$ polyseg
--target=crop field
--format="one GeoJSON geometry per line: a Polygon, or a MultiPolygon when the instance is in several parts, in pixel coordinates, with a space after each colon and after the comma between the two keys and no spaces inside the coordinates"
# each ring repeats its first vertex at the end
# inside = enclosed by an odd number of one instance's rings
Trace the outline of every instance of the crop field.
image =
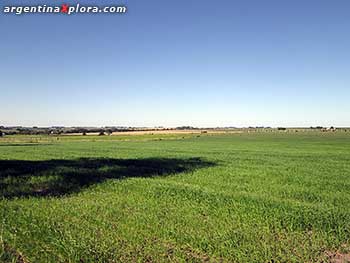
{"type": "Polygon", "coordinates": [[[167,134],[127,136],[6,136],[0,140],[0,261],[5,262],[340,262],[350,256],[350,132],[301,132],[297,133],[275,132],[270,133],[210,134],[167,134]]]}

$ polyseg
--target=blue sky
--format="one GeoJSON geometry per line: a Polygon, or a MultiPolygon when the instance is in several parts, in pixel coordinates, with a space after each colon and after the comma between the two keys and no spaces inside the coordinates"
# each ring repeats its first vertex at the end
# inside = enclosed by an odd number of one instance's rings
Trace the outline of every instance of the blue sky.
{"type": "MultiPolygon", "coordinates": [[[[85,0],[80,4],[125,4],[129,12],[121,15],[52,15],[28,14],[17,16],[13,14],[0,13],[0,125],[49,126],[54,125],[77,126],[99,126],[112,125],[135,126],[177,126],[181,125],[204,126],[331,126],[350,126],[350,1],[295,0],[201,1],[121,1],[85,0]]],[[[6,0],[1,2],[1,10],[5,5],[42,3],[60,5],[61,2],[49,0],[6,0]]]]}

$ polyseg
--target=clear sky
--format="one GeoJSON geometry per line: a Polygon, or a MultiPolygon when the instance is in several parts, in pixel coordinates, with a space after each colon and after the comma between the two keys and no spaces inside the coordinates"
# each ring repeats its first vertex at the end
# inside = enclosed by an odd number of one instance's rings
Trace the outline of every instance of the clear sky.
{"type": "MultiPolygon", "coordinates": [[[[167,1],[163,0],[127,1],[81,0],[80,4],[125,4],[128,9],[126,14],[71,15],[33,14],[16,15],[0,13],[0,125],[47,126],[55,125],[74,126],[178,126],[182,125],[203,126],[350,126],[350,0],[308,0],[244,0],[239,1],[227,0],[218,1],[188,0],[167,1]]],[[[2,0],[0,6],[19,4],[62,4],[56,0],[2,0]]]]}

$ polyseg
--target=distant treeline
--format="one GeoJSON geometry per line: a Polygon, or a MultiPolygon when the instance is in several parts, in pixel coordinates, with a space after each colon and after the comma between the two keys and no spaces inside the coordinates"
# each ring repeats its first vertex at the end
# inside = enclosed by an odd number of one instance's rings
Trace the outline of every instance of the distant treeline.
{"type": "Polygon", "coordinates": [[[179,130],[222,131],[229,131],[231,130],[252,132],[265,131],[269,132],[278,131],[286,132],[284,131],[293,132],[315,130],[324,132],[331,131],[350,131],[350,128],[344,128],[326,127],[318,126],[306,128],[292,128],[280,127],[274,128],[261,126],[240,128],[232,127],[201,128],[194,127],[190,126],[181,126],[174,128],[168,128],[158,127],[154,128],[140,127],[34,127],[22,127],[18,126],[14,127],[10,127],[0,126],[0,137],[6,135],[50,135],[73,134],[77,134],[86,135],[89,133],[93,133],[101,135],[109,135],[113,133],[119,132],[142,131],[164,131],[179,130]]]}
{"type": "Polygon", "coordinates": [[[88,133],[97,133],[101,135],[107,134],[111,134],[115,132],[119,132],[142,131],[147,131],[170,130],[178,130],[199,129],[188,126],[173,128],[148,128],[126,127],[100,127],[102,128],[94,127],[35,127],[10,127],[0,126],[0,136],[5,135],[17,135],[15,134],[24,135],[49,135],[72,134],[80,134],[84,135],[88,133]]]}

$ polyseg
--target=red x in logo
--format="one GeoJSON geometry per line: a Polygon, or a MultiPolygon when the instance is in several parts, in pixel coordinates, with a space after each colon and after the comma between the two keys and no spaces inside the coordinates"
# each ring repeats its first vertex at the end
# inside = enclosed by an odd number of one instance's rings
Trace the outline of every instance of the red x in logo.
{"type": "Polygon", "coordinates": [[[61,12],[63,13],[67,13],[68,11],[68,9],[69,5],[67,4],[62,4],[61,8],[61,12]]]}

